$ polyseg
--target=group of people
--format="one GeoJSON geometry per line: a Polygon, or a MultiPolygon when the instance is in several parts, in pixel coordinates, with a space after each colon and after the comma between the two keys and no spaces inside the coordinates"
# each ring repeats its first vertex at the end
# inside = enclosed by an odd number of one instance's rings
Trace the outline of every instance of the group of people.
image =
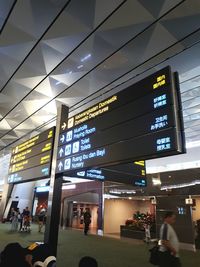
{"type": "MultiPolygon", "coordinates": [[[[181,263],[179,257],[179,241],[176,233],[173,227],[176,217],[175,213],[171,212],[167,212],[164,217],[164,221],[160,229],[159,252],[159,267],[181,267],[181,263]]],[[[23,225],[30,216],[30,212],[27,206],[22,213],[21,215],[19,209],[11,209],[11,224],[12,222],[11,230],[18,230],[18,224],[20,221],[20,231],[24,227],[28,227],[28,224],[23,225]]],[[[83,257],[79,263],[79,267],[87,267],[85,266],[97,267],[98,265],[95,259],[90,257],[83,257]]],[[[89,208],[86,209],[83,215],[84,219],[84,234],[87,235],[91,221],[91,214],[89,208]]],[[[40,232],[44,223],[44,219],[46,211],[45,210],[41,210],[38,216],[39,224],[39,232],[40,232]]],[[[30,257],[25,257],[25,266],[32,266],[30,262],[30,257]]],[[[4,267],[4,265],[0,265],[0,267],[4,267]]]]}
{"type": "MultiPolygon", "coordinates": [[[[42,244],[34,243],[29,246],[30,247],[24,248],[18,243],[9,243],[4,249],[1,253],[0,256],[0,267],[32,267],[36,266],[45,267],[56,267],[56,258],[50,246],[46,244],[42,244]]],[[[85,256],[80,259],[78,267],[98,267],[98,264],[95,258],[89,256],[85,256]]]]}
{"type": "MultiPolygon", "coordinates": [[[[10,217],[11,227],[11,231],[13,231],[30,232],[31,228],[30,226],[31,220],[31,216],[30,211],[28,207],[26,207],[21,214],[19,208],[11,208],[10,217]]],[[[41,232],[44,225],[45,225],[46,219],[46,211],[43,207],[38,213],[36,217],[37,217],[38,227],[38,232],[41,232]]]]}
{"type": "Polygon", "coordinates": [[[26,207],[21,214],[19,208],[12,208],[11,210],[10,217],[11,227],[11,231],[30,231],[30,222],[31,218],[30,215],[30,211],[28,207],[26,207]]]}

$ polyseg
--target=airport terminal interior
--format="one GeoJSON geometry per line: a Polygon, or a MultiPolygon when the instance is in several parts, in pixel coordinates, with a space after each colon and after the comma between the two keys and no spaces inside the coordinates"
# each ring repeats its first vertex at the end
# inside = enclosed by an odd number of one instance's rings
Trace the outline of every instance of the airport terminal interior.
{"type": "MultiPolygon", "coordinates": [[[[26,259],[28,266],[82,267],[86,266],[113,267],[129,267],[172,266],[195,267],[200,265],[200,0],[0,0],[0,253],[0,267],[12,267],[8,264],[3,264],[5,247],[9,244],[18,242],[23,248],[28,247],[32,258],[26,259]],[[41,253],[40,265],[36,264],[35,251],[42,249],[47,244],[50,254],[41,253]],[[159,248],[158,262],[150,263],[151,248],[159,248]],[[81,261],[86,256],[91,257],[97,261],[83,266],[81,261]],[[163,255],[167,257],[169,264],[163,263],[163,255]]],[[[21,267],[14,262],[12,266],[21,267]]]]}

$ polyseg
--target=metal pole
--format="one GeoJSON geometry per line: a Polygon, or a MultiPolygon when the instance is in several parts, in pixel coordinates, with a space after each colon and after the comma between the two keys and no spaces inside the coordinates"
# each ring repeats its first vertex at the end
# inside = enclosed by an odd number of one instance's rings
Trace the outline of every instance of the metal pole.
{"type": "Polygon", "coordinates": [[[52,248],[54,252],[55,256],[57,252],[58,234],[59,228],[60,210],[61,204],[62,182],[62,174],[56,175],[56,167],[57,157],[59,138],[60,128],[61,122],[64,115],[67,119],[68,117],[68,110],[69,110],[67,106],[62,106],[58,108],[57,113],[57,120],[55,137],[53,154],[52,161],[51,170],[50,183],[50,187],[48,201],[47,219],[44,238],[44,242],[49,244],[52,248]]]}

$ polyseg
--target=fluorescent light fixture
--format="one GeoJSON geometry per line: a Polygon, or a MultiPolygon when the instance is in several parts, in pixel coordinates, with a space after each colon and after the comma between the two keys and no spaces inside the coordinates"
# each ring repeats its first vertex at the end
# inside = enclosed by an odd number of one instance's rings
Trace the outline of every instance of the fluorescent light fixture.
{"type": "Polygon", "coordinates": [[[200,141],[195,141],[191,142],[187,142],[186,144],[186,148],[188,148],[199,147],[200,145],[200,141]]]}
{"type": "Polygon", "coordinates": [[[168,190],[181,188],[194,186],[196,185],[200,185],[200,180],[195,180],[189,183],[185,183],[173,185],[166,186],[162,186],[160,190],[168,190]]]}
{"type": "Polygon", "coordinates": [[[77,69],[79,69],[83,68],[83,65],[79,65],[78,67],[77,65],[77,69]]]}
{"type": "Polygon", "coordinates": [[[37,193],[42,192],[48,192],[50,188],[50,186],[40,186],[42,187],[37,187],[36,190],[37,193]]]}
{"type": "Polygon", "coordinates": [[[56,86],[57,85],[61,84],[61,81],[57,81],[59,82],[56,82],[56,86]]]}
{"type": "Polygon", "coordinates": [[[81,62],[83,62],[87,60],[91,57],[91,54],[89,54],[87,55],[81,59],[81,62]]]}
{"type": "Polygon", "coordinates": [[[128,190],[116,189],[112,189],[114,190],[110,190],[109,193],[114,194],[120,194],[118,195],[125,194],[136,194],[136,191],[134,190],[128,190]]]}
{"type": "Polygon", "coordinates": [[[196,168],[199,168],[200,166],[200,160],[198,160],[196,161],[186,162],[170,164],[167,164],[163,166],[148,167],[146,173],[149,174],[159,173],[164,172],[180,170],[196,168]]]}
{"type": "Polygon", "coordinates": [[[152,182],[154,186],[161,185],[161,182],[159,178],[152,178],[152,182]]]}
{"type": "Polygon", "coordinates": [[[103,198],[106,199],[119,198],[118,196],[114,196],[110,194],[103,194],[103,198]]]}
{"type": "Polygon", "coordinates": [[[70,184],[68,185],[63,185],[62,188],[64,190],[68,190],[77,188],[76,187],[76,185],[74,184],[70,184]]]}

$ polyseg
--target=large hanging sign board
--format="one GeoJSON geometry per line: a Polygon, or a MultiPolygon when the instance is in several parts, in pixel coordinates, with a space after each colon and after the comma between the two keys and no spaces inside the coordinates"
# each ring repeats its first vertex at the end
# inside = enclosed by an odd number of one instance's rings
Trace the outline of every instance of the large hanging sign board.
{"type": "Polygon", "coordinates": [[[45,178],[50,176],[52,155],[54,140],[55,131],[55,127],[50,128],[52,129],[47,130],[40,134],[15,147],[12,152],[10,163],[8,179],[8,183],[14,183],[27,181],[32,180],[45,178]]]}
{"type": "Polygon", "coordinates": [[[60,130],[56,172],[69,174],[75,170],[120,164],[137,160],[143,160],[173,155],[185,152],[184,135],[182,123],[182,113],[180,99],[179,84],[174,80],[175,75],[171,72],[170,67],[166,67],[118,93],[104,100],[76,115],[68,119],[63,117],[61,121],[60,130]]]}

